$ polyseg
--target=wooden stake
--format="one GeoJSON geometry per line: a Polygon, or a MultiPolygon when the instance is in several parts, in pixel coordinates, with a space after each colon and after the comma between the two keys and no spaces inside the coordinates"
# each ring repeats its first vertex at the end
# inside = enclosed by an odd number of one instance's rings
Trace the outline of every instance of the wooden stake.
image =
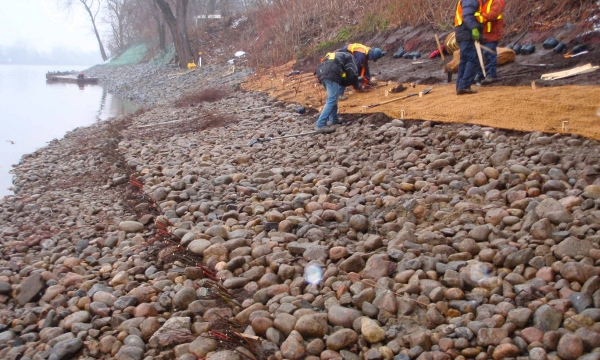
{"type": "Polygon", "coordinates": [[[434,34],[435,38],[442,60],[445,61],[445,57],[443,52],[441,46],[439,38],[437,34],[434,34]]]}
{"type": "Polygon", "coordinates": [[[536,90],[536,85],[534,80],[533,82],[532,80],[531,85],[532,90],[536,90]]]}
{"type": "Polygon", "coordinates": [[[562,121],[562,130],[566,132],[567,130],[568,132],[568,125],[569,121],[562,121]]]}

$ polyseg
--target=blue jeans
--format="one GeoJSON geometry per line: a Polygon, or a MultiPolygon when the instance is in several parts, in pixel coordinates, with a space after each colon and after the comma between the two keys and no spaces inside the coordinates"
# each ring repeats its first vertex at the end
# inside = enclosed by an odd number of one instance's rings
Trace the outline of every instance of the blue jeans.
{"type": "MultiPolygon", "coordinates": [[[[486,74],[488,78],[497,78],[497,55],[496,53],[492,53],[482,49],[482,53],[485,65],[486,74]]],[[[497,53],[497,49],[498,42],[485,42],[481,44],[497,53]]],[[[476,78],[482,79],[484,77],[481,69],[477,72],[476,78]]]]}
{"type": "Polygon", "coordinates": [[[459,42],[460,56],[460,61],[458,69],[456,88],[457,90],[470,88],[471,85],[480,67],[474,42],[470,40],[459,42]]]}
{"type": "Polygon", "coordinates": [[[340,96],[342,88],[338,83],[328,79],[324,79],[322,83],[327,92],[327,99],[324,108],[317,121],[316,127],[317,129],[322,128],[327,126],[328,119],[331,123],[336,123],[338,120],[338,97],[340,96]]]}

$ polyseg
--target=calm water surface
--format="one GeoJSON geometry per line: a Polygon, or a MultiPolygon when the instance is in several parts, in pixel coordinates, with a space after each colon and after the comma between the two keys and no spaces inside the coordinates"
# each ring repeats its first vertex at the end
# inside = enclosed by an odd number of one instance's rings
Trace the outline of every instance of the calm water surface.
{"type": "Polygon", "coordinates": [[[82,70],[91,66],[58,66],[0,65],[0,197],[11,194],[12,176],[9,172],[13,164],[17,164],[22,156],[44,146],[53,139],[60,139],[68,131],[116,116],[133,112],[138,108],[137,104],[112,96],[102,85],[86,85],[82,87],[76,84],[62,83],[46,83],[45,72],[52,71],[82,70]]]}

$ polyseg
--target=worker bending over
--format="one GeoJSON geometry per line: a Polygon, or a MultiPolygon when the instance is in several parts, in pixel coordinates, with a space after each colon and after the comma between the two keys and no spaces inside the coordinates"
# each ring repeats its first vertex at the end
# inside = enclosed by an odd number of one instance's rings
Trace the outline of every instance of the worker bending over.
{"type": "Polygon", "coordinates": [[[340,50],[342,51],[350,53],[353,57],[358,70],[358,75],[364,78],[361,83],[359,89],[364,89],[369,83],[371,78],[368,61],[370,60],[374,62],[383,57],[385,54],[381,49],[377,48],[371,48],[359,43],[355,43],[346,45],[340,50]]]}
{"type": "Polygon", "coordinates": [[[324,107],[317,121],[316,130],[319,133],[330,133],[336,130],[332,127],[328,126],[328,120],[330,125],[334,125],[339,122],[338,115],[338,98],[346,86],[352,86],[357,90],[359,87],[359,80],[357,67],[352,56],[347,52],[337,51],[328,54],[322,59],[315,72],[319,82],[323,85],[327,92],[327,99],[324,107]]]}

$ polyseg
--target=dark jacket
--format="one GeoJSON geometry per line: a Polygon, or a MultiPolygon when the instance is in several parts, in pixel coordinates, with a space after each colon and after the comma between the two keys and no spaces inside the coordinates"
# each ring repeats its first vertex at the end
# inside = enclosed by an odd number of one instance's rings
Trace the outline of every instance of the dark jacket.
{"type": "Polygon", "coordinates": [[[334,53],[330,53],[325,56],[320,64],[318,65],[315,73],[320,83],[325,79],[328,79],[338,83],[342,86],[350,86],[358,87],[358,71],[352,55],[346,52],[336,52],[334,53]],[[330,56],[330,54],[334,54],[334,56],[330,56]]]}
{"type": "Polygon", "coordinates": [[[456,42],[471,40],[472,38],[471,30],[475,28],[479,29],[480,34],[482,34],[483,30],[482,24],[475,18],[474,14],[480,10],[480,4],[479,0],[459,0],[462,5],[463,23],[455,28],[456,42]]]}

